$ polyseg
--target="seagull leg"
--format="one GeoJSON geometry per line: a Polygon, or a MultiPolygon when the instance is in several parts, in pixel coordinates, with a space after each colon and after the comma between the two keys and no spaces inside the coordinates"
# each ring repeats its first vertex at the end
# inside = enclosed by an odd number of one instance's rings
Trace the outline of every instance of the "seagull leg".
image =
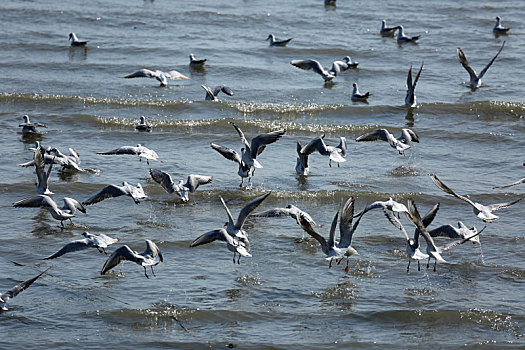
{"type": "Polygon", "coordinates": [[[418,271],[420,271],[420,262],[418,259],[418,271]]]}
{"type": "Polygon", "coordinates": [[[346,260],[347,263],[345,268],[345,272],[348,272],[349,270],[349,257],[346,258],[347,262],[346,260]]]}
{"type": "Polygon", "coordinates": [[[331,167],[331,158],[329,161],[329,167],[331,167]]]}
{"type": "Polygon", "coordinates": [[[240,183],[239,187],[243,187],[243,184],[244,178],[241,177],[241,185],[240,183]]]}
{"type": "Polygon", "coordinates": [[[433,270],[435,273],[436,271],[437,259],[436,261],[435,259],[435,262],[433,270]]]}
{"type": "Polygon", "coordinates": [[[149,279],[149,277],[147,273],[146,267],[144,266],[143,265],[145,276],[145,277],[149,279]]]}
{"type": "Polygon", "coordinates": [[[238,255],[237,264],[241,264],[240,263],[241,254],[238,255]]]}
{"type": "Polygon", "coordinates": [[[336,258],[337,265],[341,265],[340,264],[344,258],[343,256],[342,259],[341,257],[338,261],[336,258]]]}
{"type": "Polygon", "coordinates": [[[430,264],[430,258],[429,256],[427,263],[427,270],[429,268],[430,264]]]}
{"type": "Polygon", "coordinates": [[[407,274],[409,271],[411,261],[409,257],[407,268],[407,274]]]}
{"type": "Polygon", "coordinates": [[[339,169],[340,166],[340,163],[337,163],[339,169]]]}
{"type": "Polygon", "coordinates": [[[233,260],[234,265],[235,264],[235,260],[236,254],[234,251],[233,260]]]}
{"type": "Polygon", "coordinates": [[[333,267],[332,266],[332,259],[330,259],[329,268],[333,267]]]}
{"type": "Polygon", "coordinates": [[[156,277],[156,275],[154,271],[153,266],[150,266],[153,276],[156,277]]]}

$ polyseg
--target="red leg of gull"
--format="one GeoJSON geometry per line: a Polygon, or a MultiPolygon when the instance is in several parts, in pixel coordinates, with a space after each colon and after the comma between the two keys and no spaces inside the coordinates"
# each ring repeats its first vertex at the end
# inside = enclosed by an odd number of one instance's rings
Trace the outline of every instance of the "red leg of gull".
{"type": "Polygon", "coordinates": [[[156,275],[154,271],[153,266],[150,266],[153,276],[156,277],[156,275]]]}
{"type": "Polygon", "coordinates": [[[329,266],[330,269],[332,266],[332,259],[330,259],[329,266]]]}
{"type": "Polygon", "coordinates": [[[143,265],[145,276],[145,277],[149,279],[149,277],[147,273],[146,267],[144,266],[143,265]]]}
{"type": "Polygon", "coordinates": [[[240,263],[241,254],[238,255],[237,264],[241,264],[240,263]]]}
{"type": "Polygon", "coordinates": [[[349,259],[347,256],[346,263],[345,272],[348,272],[349,270],[349,259]]]}

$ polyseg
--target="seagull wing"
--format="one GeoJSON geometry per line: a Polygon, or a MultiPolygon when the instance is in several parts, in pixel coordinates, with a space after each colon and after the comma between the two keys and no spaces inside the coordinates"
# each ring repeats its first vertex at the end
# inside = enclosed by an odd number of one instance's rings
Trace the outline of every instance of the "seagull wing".
{"type": "Polygon", "coordinates": [[[73,157],[76,163],[79,164],[81,163],[80,157],[78,153],[72,148],[68,148],[69,152],[71,157],[73,157]]]}
{"type": "Polygon", "coordinates": [[[365,141],[375,141],[379,140],[389,142],[389,140],[388,136],[389,132],[385,129],[378,129],[373,131],[366,134],[360,136],[356,138],[357,143],[358,142],[365,141]]]}
{"type": "Polygon", "coordinates": [[[48,183],[48,179],[51,173],[53,163],[51,163],[47,172],[47,174],[45,170],[45,158],[44,160],[45,151],[40,147],[38,147],[34,154],[34,163],[37,176],[38,183],[37,187],[40,194],[49,194],[48,183]]]}
{"type": "Polygon", "coordinates": [[[243,207],[243,208],[240,212],[234,227],[236,229],[241,229],[246,219],[254,209],[256,209],[271,193],[272,192],[268,192],[268,193],[256,198],[243,207]]]}
{"type": "MultiPolygon", "coordinates": [[[[149,260],[147,264],[149,266],[153,266],[159,263],[159,262],[163,262],[163,257],[161,252],[157,245],[152,241],[147,239],[146,242],[146,250],[139,254],[143,256],[149,260]]],[[[142,265],[144,266],[144,261],[142,265]]]]}
{"type": "Polygon", "coordinates": [[[128,195],[128,192],[123,189],[122,187],[114,185],[108,185],[82,203],[84,205],[89,205],[97,203],[105,199],[116,197],[123,195],[128,195]]]}
{"type": "Polygon", "coordinates": [[[52,255],[45,258],[43,259],[46,260],[53,259],[61,256],[67,253],[77,251],[83,250],[93,246],[94,245],[92,240],[86,238],[79,240],[73,241],[67,244],[62,248],[58,251],[52,255]]]}
{"type": "Polygon", "coordinates": [[[364,213],[361,214],[358,220],[357,219],[355,227],[352,227],[352,223],[353,219],[355,202],[354,197],[350,197],[346,202],[343,207],[341,214],[339,226],[340,234],[339,245],[345,247],[350,246],[352,239],[353,234],[358,224],[360,219],[364,213]]]}
{"type": "Polygon", "coordinates": [[[453,247],[463,244],[469,241],[473,238],[477,236],[481,233],[481,231],[464,238],[465,239],[455,241],[444,246],[440,248],[440,252],[446,251],[453,247]]]}
{"type": "Polygon", "coordinates": [[[129,75],[123,77],[126,78],[135,78],[139,77],[152,78],[157,78],[158,76],[157,72],[147,69],[141,69],[129,75]]]}
{"type": "Polygon", "coordinates": [[[144,257],[137,254],[126,245],[123,245],[112,253],[105,263],[101,271],[101,275],[104,275],[108,271],[118,265],[121,261],[126,260],[132,261],[139,264],[144,260],[144,257]]]}
{"type": "Polygon", "coordinates": [[[215,89],[214,94],[216,90],[218,95],[218,93],[217,89],[218,89],[224,93],[230,96],[233,96],[234,94],[234,93],[229,87],[225,86],[217,86],[215,89]]]}
{"type": "Polygon", "coordinates": [[[491,211],[495,211],[501,209],[509,207],[517,203],[525,198],[525,197],[523,197],[511,202],[494,204],[487,206],[489,207],[491,211]]]}
{"type": "Polygon", "coordinates": [[[214,100],[216,95],[212,92],[210,88],[204,85],[201,85],[201,86],[206,92],[206,100],[214,100]]]}
{"type": "Polygon", "coordinates": [[[413,83],[412,88],[414,91],[416,87],[416,85],[418,81],[424,65],[424,63],[422,63],[422,64],[419,71],[418,72],[413,83]]]}
{"type": "Polygon", "coordinates": [[[86,212],[86,210],[84,206],[76,200],[72,198],[68,197],[64,197],[63,200],[64,204],[64,208],[61,209],[65,210],[63,209],[67,209],[71,212],[78,210],[85,214],[86,212]]]}
{"type": "Polygon", "coordinates": [[[412,73],[412,66],[411,64],[407,75],[407,88],[409,91],[413,91],[412,73]]]}
{"type": "Polygon", "coordinates": [[[458,47],[457,50],[457,54],[459,61],[461,64],[467,71],[472,79],[478,79],[478,77],[476,73],[471,67],[468,62],[467,59],[462,50],[458,47]]]}
{"type": "Polygon", "coordinates": [[[419,138],[417,134],[412,130],[411,129],[403,128],[401,131],[401,136],[399,140],[404,143],[412,142],[416,142],[419,143],[419,138]]]}
{"type": "Polygon", "coordinates": [[[204,244],[210,243],[216,240],[226,241],[227,242],[231,244],[233,243],[233,238],[229,235],[225,229],[221,228],[222,229],[218,229],[207,232],[200,236],[195,239],[190,245],[190,247],[195,247],[204,244]]]}
{"type": "Polygon", "coordinates": [[[502,189],[517,185],[525,183],[525,178],[524,178],[512,183],[507,185],[501,186],[496,186],[492,188],[494,189],[502,189]]]}
{"type": "Polygon", "coordinates": [[[266,145],[273,143],[280,139],[286,132],[285,128],[280,130],[278,130],[268,133],[259,135],[252,139],[250,148],[251,152],[251,157],[254,159],[261,154],[264,149],[266,145]]]}
{"type": "Polygon", "coordinates": [[[242,162],[242,159],[240,155],[235,151],[231,149],[224,146],[219,145],[212,143],[211,142],[211,147],[218,152],[224,157],[239,164],[243,163],[242,162]]]}
{"type": "Polygon", "coordinates": [[[403,232],[407,241],[409,240],[409,236],[404,227],[398,219],[393,215],[391,215],[389,211],[384,209],[383,210],[384,214],[391,224],[403,232]]]}
{"type": "Polygon", "coordinates": [[[442,182],[439,179],[435,174],[430,174],[431,178],[438,188],[439,188],[443,191],[454,196],[459,199],[460,199],[468,203],[474,207],[477,208],[476,204],[473,202],[468,198],[464,196],[457,194],[442,182]]]}
{"type": "Polygon", "coordinates": [[[492,59],[483,69],[480,73],[479,75],[479,79],[481,79],[493,63],[496,59],[503,49],[505,44],[505,40],[495,56],[492,59]]]}
{"type": "Polygon", "coordinates": [[[329,155],[330,153],[328,150],[326,145],[323,139],[324,139],[325,135],[321,135],[323,136],[316,138],[312,140],[306,145],[302,148],[300,153],[305,155],[309,155],[317,151],[318,152],[322,155],[329,155]]]}
{"type": "Polygon", "coordinates": [[[241,141],[244,145],[245,147],[250,148],[250,144],[242,131],[235,123],[231,122],[230,123],[235,129],[238,133],[241,139],[241,141]]]}
{"type": "Polygon", "coordinates": [[[412,223],[416,226],[420,233],[424,238],[428,245],[432,247],[435,252],[439,252],[439,250],[435,244],[432,238],[429,234],[424,225],[421,218],[414,201],[409,198],[408,205],[409,212],[407,216],[412,223]]]}
{"type": "Polygon", "coordinates": [[[459,237],[458,230],[458,229],[451,225],[442,225],[432,230],[428,231],[431,237],[440,237],[457,238],[459,237]]]}
{"type": "Polygon", "coordinates": [[[49,270],[49,268],[47,269],[36,276],[21,283],[16,285],[4,293],[0,295],[0,299],[6,302],[7,301],[13,298],[26,289],[32,284],[40,277],[49,270]]]}
{"type": "Polygon", "coordinates": [[[275,208],[266,211],[252,214],[252,216],[259,217],[274,217],[291,216],[291,212],[292,210],[288,208],[275,208]]]}
{"type": "Polygon", "coordinates": [[[199,186],[202,185],[212,182],[213,178],[212,176],[208,176],[192,174],[188,176],[187,181],[185,185],[189,189],[191,193],[194,193],[199,186]]]}
{"type": "Polygon", "coordinates": [[[432,207],[425,215],[422,219],[423,225],[426,227],[428,227],[436,217],[438,210],[439,212],[440,204],[438,203],[432,207]]]}
{"type": "Polygon", "coordinates": [[[163,171],[155,169],[150,169],[150,175],[152,176],[153,180],[160,184],[164,189],[165,191],[169,193],[173,193],[175,189],[175,184],[169,174],[163,171]]]}
{"type": "Polygon", "coordinates": [[[182,79],[185,80],[190,80],[192,79],[188,77],[175,70],[172,70],[165,73],[163,74],[167,77],[174,80],[182,79]]]}
{"type": "MultiPolygon", "coordinates": [[[[42,207],[42,206],[46,207],[50,206],[50,202],[54,202],[49,196],[43,195],[38,195],[36,196],[23,199],[14,203],[13,204],[14,207],[42,207]]],[[[55,205],[56,207],[56,202],[55,205]]]]}
{"type": "Polygon", "coordinates": [[[133,155],[138,154],[137,147],[131,146],[124,146],[105,152],[97,152],[97,154],[105,155],[124,154],[129,154],[133,155]]]}
{"type": "Polygon", "coordinates": [[[327,242],[324,237],[323,237],[318,233],[314,230],[310,222],[303,215],[299,215],[299,223],[302,229],[311,236],[319,242],[323,251],[327,254],[329,250],[329,246],[327,242]]]}
{"type": "Polygon", "coordinates": [[[328,75],[328,73],[317,60],[292,60],[290,63],[295,66],[304,70],[312,70],[316,73],[321,75],[322,76],[328,75]]]}

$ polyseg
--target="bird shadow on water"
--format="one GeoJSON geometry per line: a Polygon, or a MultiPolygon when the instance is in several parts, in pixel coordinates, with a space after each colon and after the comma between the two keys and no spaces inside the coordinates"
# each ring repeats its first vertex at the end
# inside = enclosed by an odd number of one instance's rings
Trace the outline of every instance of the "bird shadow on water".
{"type": "Polygon", "coordinates": [[[68,56],[69,60],[72,61],[86,60],[87,58],[87,47],[83,46],[79,47],[75,47],[71,46],[69,49],[68,56]]]}

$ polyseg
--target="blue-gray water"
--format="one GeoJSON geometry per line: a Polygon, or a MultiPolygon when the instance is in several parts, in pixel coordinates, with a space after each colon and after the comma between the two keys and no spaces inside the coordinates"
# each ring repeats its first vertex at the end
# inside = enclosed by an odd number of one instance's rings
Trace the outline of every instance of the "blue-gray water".
{"type": "Polygon", "coordinates": [[[525,65],[522,1],[410,1],[338,1],[337,8],[325,7],[321,1],[77,1],[1,1],[0,67],[0,144],[2,148],[0,222],[2,229],[0,288],[2,292],[51,265],[53,269],[12,301],[10,310],[0,314],[2,334],[0,348],[162,348],[224,348],[227,344],[260,349],[405,348],[411,346],[486,348],[523,348],[524,286],[525,279],[523,202],[497,212],[501,217],[481,234],[482,247],[466,244],[446,253],[436,272],[423,268],[419,273],[414,263],[407,275],[404,238],[378,211],[365,215],[352,244],[361,254],[350,261],[350,272],[345,274],[343,264],[329,269],[317,242],[307,237],[292,219],[249,218],[245,227],[251,237],[253,258],[244,258],[236,266],[222,241],[190,249],[190,242],[202,233],[221,226],[227,219],[218,197],[223,196],[235,216],[248,200],[271,190],[272,194],[259,209],[267,209],[292,203],[311,213],[325,236],[341,199],[355,196],[358,210],[375,200],[414,198],[423,213],[438,201],[442,204],[434,225],[463,223],[483,227],[467,204],[440,191],[426,174],[435,172],[447,185],[479,202],[490,204],[518,199],[525,185],[499,190],[491,189],[525,177],[524,75],[525,65]],[[33,142],[16,133],[23,114],[48,125],[40,141],[65,151],[71,146],[79,152],[84,166],[101,169],[101,174],[60,175],[54,168],[50,186],[58,203],[66,195],[83,201],[108,183],[141,182],[149,199],[136,206],[129,197],[102,201],[73,219],[79,227],[60,230],[46,210],[11,207],[12,202],[35,194],[33,169],[15,166],[31,159],[33,142]],[[65,242],[79,238],[83,230],[111,235],[140,252],[146,238],[157,242],[166,260],[156,268],[157,278],[145,279],[141,267],[127,261],[103,277],[98,274],[107,257],[93,250],[69,254],[50,262],[38,260],[57,251],[65,242]],[[250,189],[238,188],[237,166],[208,147],[211,141],[239,150],[240,142],[229,122],[234,120],[249,137],[278,128],[287,128],[287,135],[264,151],[250,189]],[[328,144],[336,144],[340,135],[349,139],[347,162],[329,169],[326,157],[311,156],[311,175],[303,179],[295,175],[296,141],[304,143],[325,132],[328,144]],[[215,181],[199,189],[185,206],[149,178],[149,166],[171,172],[176,180],[192,173],[213,175],[215,181]],[[422,140],[402,157],[384,143],[353,143],[361,133],[384,127],[398,134],[403,127],[413,128],[422,140]],[[326,66],[347,55],[360,62],[359,69],[345,72],[326,87],[319,75],[290,66],[290,59],[317,59],[326,66]],[[456,48],[461,47],[478,73],[494,55],[505,39],[505,48],[483,79],[483,87],[473,92],[466,85],[469,76],[457,61],[456,48]],[[120,79],[140,68],[176,70],[192,78],[160,88],[154,79],[120,79]],[[163,162],[148,165],[132,156],[100,156],[96,152],[141,143],[156,150],[163,162]],[[425,62],[416,93],[419,107],[410,112],[403,106],[407,69],[425,62]],[[401,45],[378,34],[382,18],[390,25],[403,24],[408,35],[423,35],[417,45],[401,45]],[[219,95],[223,103],[204,102],[202,85],[227,85],[235,91],[234,97],[219,95]],[[350,102],[352,82],[372,93],[368,104],[350,102]],[[511,29],[509,36],[496,38],[491,31],[498,14],[511,29]],[[281,38],[294,37],[287,48],[273,48],[265,40],[270,32],[281,38]],[[189,70],[188,54],[209,59],[204,70],[189,70]],[[142,115],[155,127],[153,133],[136,133],[134,126],[142,115]],[[69,47],[67,36],[72,31],[88,43],[87,49],[69,47]],[[173,316],[188,328],[184,331],[173,316]]]}

